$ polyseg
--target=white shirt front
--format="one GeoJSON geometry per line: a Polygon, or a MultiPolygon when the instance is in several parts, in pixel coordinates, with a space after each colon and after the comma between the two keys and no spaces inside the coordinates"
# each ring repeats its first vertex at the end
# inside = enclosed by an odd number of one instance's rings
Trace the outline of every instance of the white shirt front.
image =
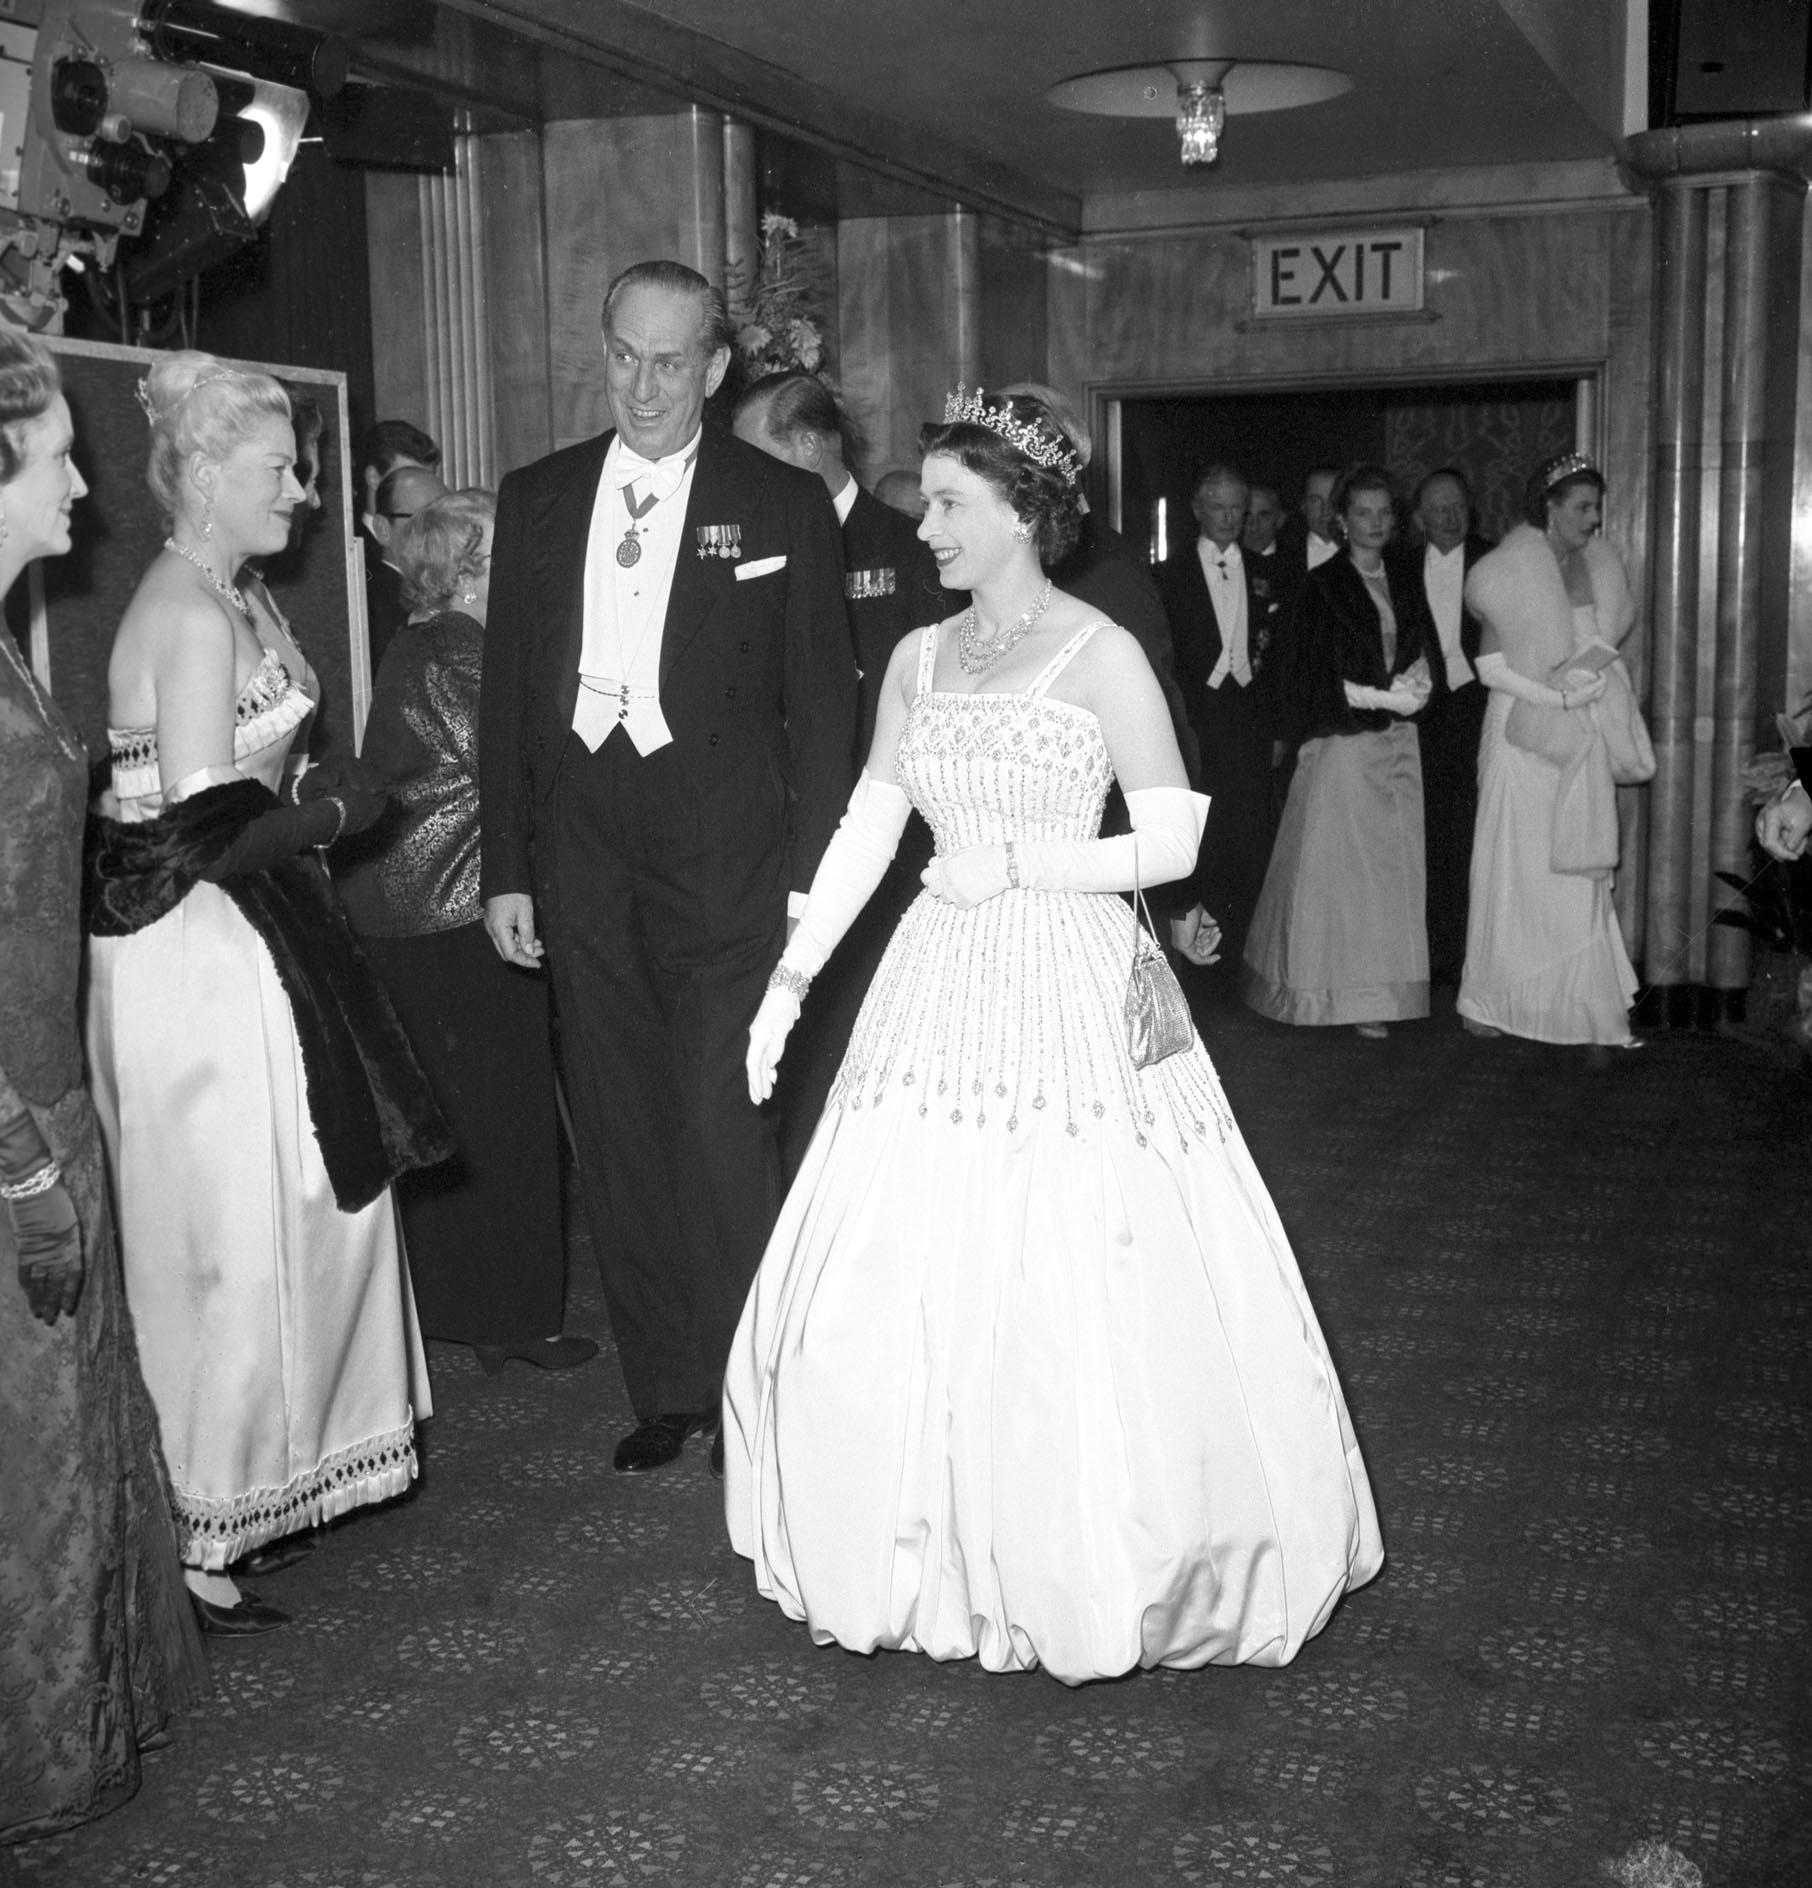
{"type": "Polygon", "coordinates": [[[1446,553],[1429,543],[1424,552],[1424,589],[1439,635],[1449,689],[1457,690],[1476,680],[1471,663],[1464,653],[1461,638],[1465,568],[1463,544],[1446,553]]]}
{"type": "Polygon", "coordinates": [[[659,705],[660,659],[667,608],[679,557],[700,434],[684,447],[639,476],[630,484],[620,482],[627,467],[620,435],[608,447],[593,509],[586,556],[580,684],[573,720],[574,730],[593,753],[620,725],[641,755],[649,755],[674,739],[659,705]],[[640,555],[627,565],[618,557],[632,527],[640,555]],[[628,500],[644,501],[652,492],[659,495],[639,519],[633,518],[628,500]]]}
{"type": "Polygon", "coordinates": [[[847,476],[843,486],[831,499],[840,526],[845,525],[856,500],[859,488],[853,476],[847,476]]]}
{"type": "Polygon", "coordinates": [[[1206,686],[1218,690],[1230,676],[1240,688],[1251,684],[1248,647],[1247,593],[1240,547],[1235,543],[1222,550],[1205,537],[1198,539],[1198,555],[1221,635],[1221,652],[1206,686]]]}
{"type": "Polygon", "coordinates": [[[1306,568],[1311,571],[1334,557],[1340,547],[1335,542],[1312,531],[1308,534],[1306,548],[1306,568]]]}

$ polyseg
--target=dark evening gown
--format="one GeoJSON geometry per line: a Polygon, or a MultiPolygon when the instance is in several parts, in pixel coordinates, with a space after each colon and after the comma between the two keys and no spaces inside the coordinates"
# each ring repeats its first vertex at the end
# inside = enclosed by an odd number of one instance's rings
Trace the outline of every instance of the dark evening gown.
{"type": "Polygon", "coordinates": [[[396,1187],[421,1327],[432,1339],[490,1346],[535,1342],[561,1332],[565,1285],[555,1089],[546,980],[500,960],[482,925],[476,742],[483,632],[476,620],[452,610],[396,632],[378,674],[361,756],[390,784],[392,806],[335,874],[348,917],[387,989],[454,1135],[456,1157],[435,1170],[408,1175],[396,1187]]]}
{"type": "Polygon", "coordinates": [[[81,1221],[85,1279],[76,1310],[49,1327],[33,1318],[19,1282],[10,1216],[0,1208],[0,1844],[55,1833],[116,1808],[138,1789],[140,1745],[206,1687],[206,1666],[182,1578],[155,1413],[141,1374],[106,1197],[103,1153],[93,1108],[81,1084],[77,1008],[79,870],[87,769],[74,733],[26,679],[0,629],[0,828],[0,1080],[25,1102],[57,1159],[81,1221]]]}

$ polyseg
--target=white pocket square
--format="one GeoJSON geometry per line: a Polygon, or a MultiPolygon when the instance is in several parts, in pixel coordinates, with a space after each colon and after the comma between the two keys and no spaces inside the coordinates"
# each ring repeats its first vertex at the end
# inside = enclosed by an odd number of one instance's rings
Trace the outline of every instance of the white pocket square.
{"type": "Polygon", "coordinates": [[[735,578],[740,581],[765,575],[784,568],[788,561],[786,554],[740,563],[735,568],[735,578]]]}

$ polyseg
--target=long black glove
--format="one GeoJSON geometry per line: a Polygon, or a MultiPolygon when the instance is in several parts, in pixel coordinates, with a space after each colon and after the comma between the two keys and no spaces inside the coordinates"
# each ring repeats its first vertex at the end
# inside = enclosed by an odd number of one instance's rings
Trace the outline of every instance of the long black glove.
{"type": "Polygon", "coordinates": [[[269,868],[309,848],[329,844],[349,834],[364,830],[380,816],[388,799],[384,792],[347,785],[337,791],[331,789],[296,806],[279,806],[252,819],[229,844],[199,875],[213,883],[239,874],[269,868]]]}
{"type": "MultiPolygon", "coordinates": [[[[6,1200],[19,1251],[18,1276],[34,1316],[47,1325],[54,1325],[60,1316],[74,1313],[85,1277],[79,1223],[72,1200],[59,1175],[51,1185],[22,1199],[6,1200]]],[[[12,1190],[49,1171],[56,1173],[53,1155],[31,1115],[22,1109],[0,1123],[0,1185],[12,1190]]]]}

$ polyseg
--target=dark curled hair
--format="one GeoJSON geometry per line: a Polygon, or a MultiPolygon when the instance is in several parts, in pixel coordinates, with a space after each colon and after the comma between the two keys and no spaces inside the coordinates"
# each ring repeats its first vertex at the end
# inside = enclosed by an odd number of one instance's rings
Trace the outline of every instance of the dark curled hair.
{"type": "Polygon", "coordinates": [[[1350,468],[1339,480],[1331,496],[1331,505],[1334,518],[1343,519],[1351,498],[1357,491],[1380,491],[1389,499],[1394,517],[1399,507],[1399,493],[1395,479],[1387,469],[1374,463],[1361,463],[1350,468]]]}
{"type": "Polygon", "coordinates": [[[1582,485],[1590,486],[1602,497],[1606,488],[1605,480],[1595,468],[1582,468],[1552,482],[1552,462],[1547,462],[1532,474],[1525,489],[1524,500],[1524,516],[1527,521],[1538,529],[1546,530],[1551,508],[1575,488],[1582,485]]]}
{"type": "Polygon", "coordinates": [[[55,359],[42,344],[26,334],[0,325],[0,484],[9,483],[19,474],[22,462],[21,435],[25,427],[44,415],[61,391],[60,373],[55,359]]]}
{"type": "MultiPolygon", "coordinates": [[[[922,456],[947,455],[994,487],[1021,521],[1032,523],[1040,563],[1048,569],[1062,562],[1078,541],[1082,513],[1079,488],[1055,469],[1039,465],[1004,437],[975,421],[923,425],[918,439],[922,456]]],[[[1041,401],[1024,394],[986,402],[991,409],[1003,410],[1022,423],[1033,424],[1058,447],[1068,449],[1065,433],[1041,401]]]]}

